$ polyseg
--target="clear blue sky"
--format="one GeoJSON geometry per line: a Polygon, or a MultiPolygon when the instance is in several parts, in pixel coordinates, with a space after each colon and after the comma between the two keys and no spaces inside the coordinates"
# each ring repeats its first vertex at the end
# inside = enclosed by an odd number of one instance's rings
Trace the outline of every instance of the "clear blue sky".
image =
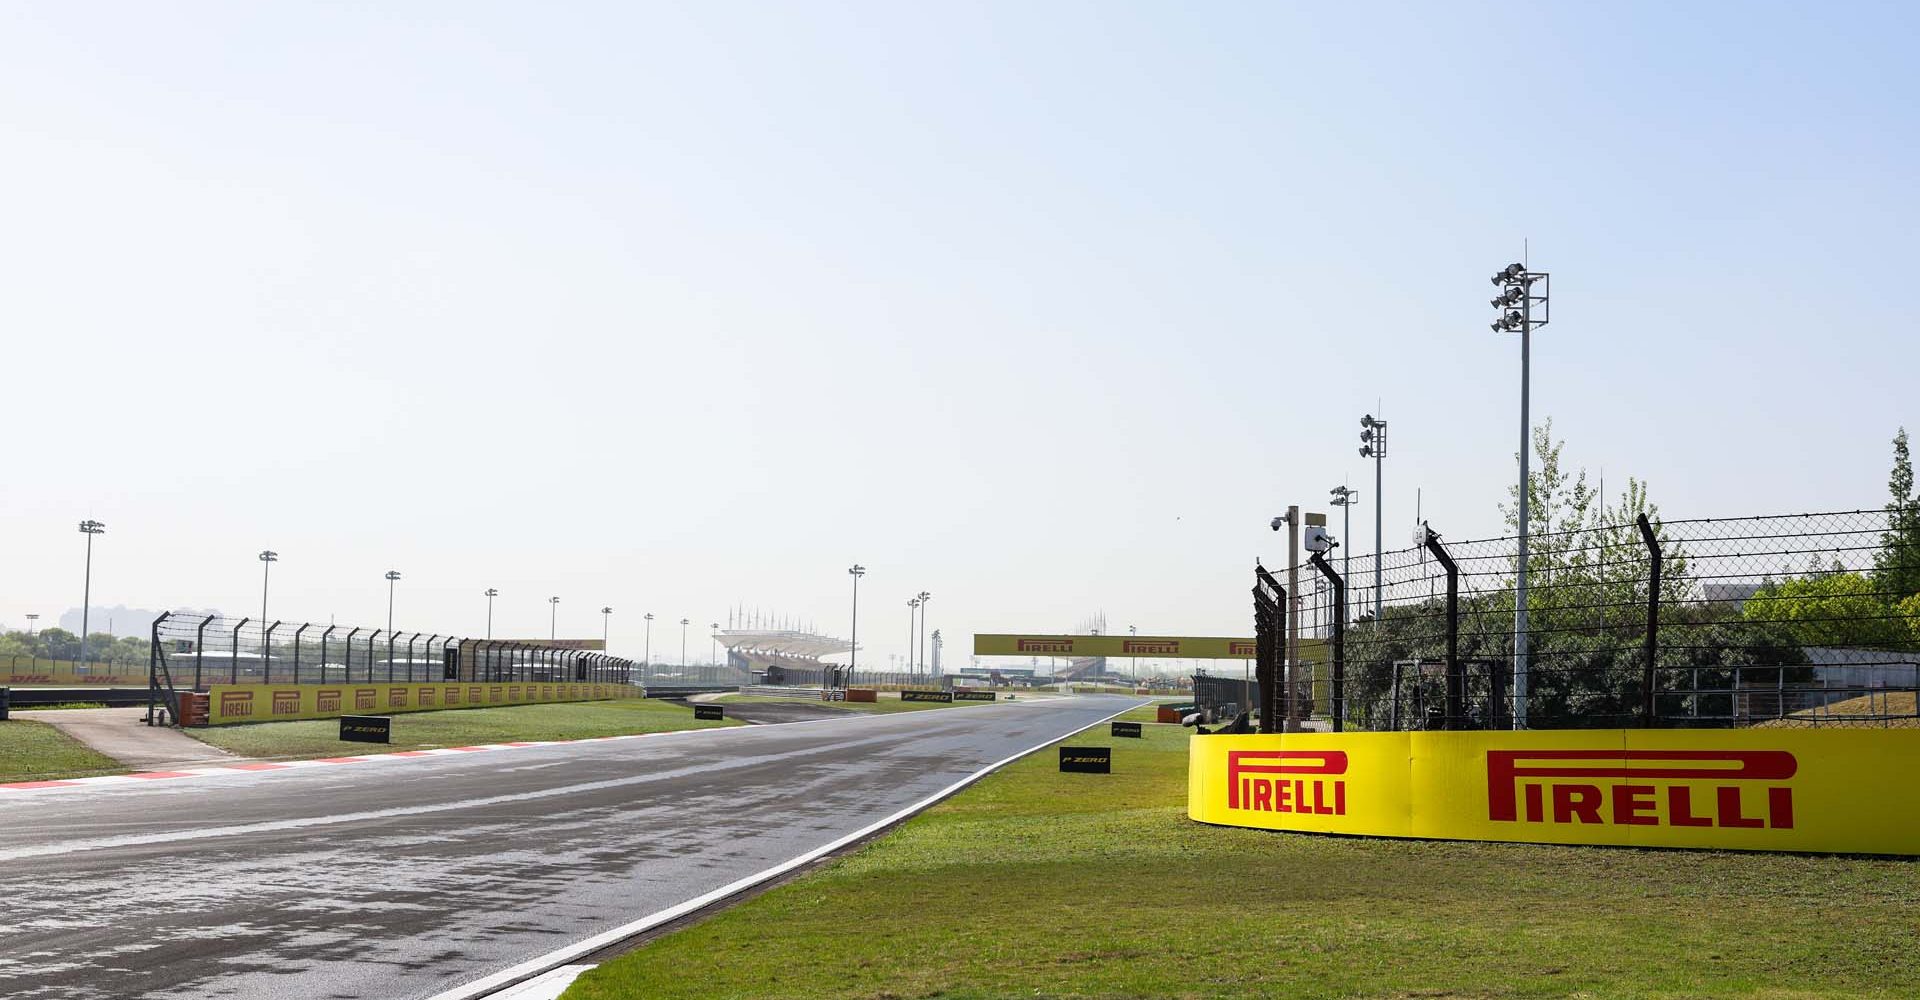
{"type": "Polygon", "coordinates": [[[563,632],[598,634],[598,606],[613,604],[615,648],[638,653],[642,612],[720,622],[736,599],[845,627],[847,564],[867,564],[862,638],[875,659],[905,646],[905,598],[923,588],[955,655],[973,631],[1064,629],[1097,609],[1144,632],[1246,632],[1248,567],[1283,555],[1265,521],[1291,501],[1318,510],[1331,484],[1372,485],[1356,449],[1359,414],[1377,408],[1394,423],[1385,508],[1389,545],[1403,545],[1421,486],[1429,519],[1452,537],[1494,535],[1517,440],[1517,343],[1489,331],[1488,275],[1521,252],[1554,274],[1554,321],[1535,344],[1536,416],[1554,418],[1572,464],[1646,478],[1669,517],[1880,505],[1893,430],[1914,420],[1916,8],[1905,5],[792,4],[36,4],[0,6],[0,307],[11,462],[0,497],[0,623],[79,603],[82,516],[108,522],[96,563],[96,603],[255,609],[261,547],[278,549],[273,616],[383,623],[386,568],[402,569],[400,621],[425,630],[479,631],[485,586],[501,588],[500,631],[545,634],[547,595],[562,595],[563,632]]]}

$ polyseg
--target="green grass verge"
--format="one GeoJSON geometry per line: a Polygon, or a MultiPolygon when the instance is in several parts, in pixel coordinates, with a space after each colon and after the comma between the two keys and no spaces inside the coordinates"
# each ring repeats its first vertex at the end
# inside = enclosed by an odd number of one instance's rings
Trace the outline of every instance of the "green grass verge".
{"type": "Polygon", "coordinates": [[[620,700],[401,713],[393,715],[391,745],[345,743],[338,740],[338,720],[306,720],[217,727],[185,731],[214,746],[242,756],[268,760],[325,757],[506,742],[556,740],[738,725],[731,721],[696,721],[688,707],[652,700],[620,700]]]}
{"type": "Polygon", "coordinates": [[[1115,746],[1115,775],[1059,775],[1051,749],[1018,762],[841,861],[592,970],[565,993],[565,1000],[716,997],[867,998],[1107,997],[1909,997],[1920,994],[1920,864],[1884,859],[1332,838],[1198,825],[1184,815],[1187,731],[1153,724],[1144,740],[1110,740],[1103,725],[1070,743],[1115,746]]]}
{"type": "Polygon", "coordinates": [[[114,760],[96,752],[46,723],[16,719],[0,723],[0,783],[46,780],[126,773],[127,769],[114,760]]]}

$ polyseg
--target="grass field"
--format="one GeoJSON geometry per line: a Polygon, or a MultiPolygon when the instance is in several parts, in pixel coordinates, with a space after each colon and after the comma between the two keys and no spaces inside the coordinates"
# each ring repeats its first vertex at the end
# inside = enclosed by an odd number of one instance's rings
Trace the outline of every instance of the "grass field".
{"type": "Polygon", "coordinates": [[[391,745],[344,743],[338,740],[338,720],[305,720],[184,730],[205,742],[242,756],[268,760],[312,758],[518,741],[543,741],[736,725],[733,721],[707,722],[693,720],[691,708],[655,700],[619,700],[393,714],[391,745]]]}
{"type": "Polygon", "coordinates": [[[114,760],[96,752],[45,723],[15,719],[0,723],[0,783],[125,773],[126,769],[114,760]]]}
{"type": "Polygon", "coordinates": [[[1757,997],[1908,997],[1920,995],[1920,864],[1882,859],[1332,838],[1202,826],[1184,818],[1186,731],[1152,724],[1145,740],[1109,740],[1103,726],[1071,743],[1115,746],[1115,775],[1058,775],[1051,751],[1017,762],[848,858],[590,971],[564,1000],[717,997],[870,998],[1105,997],[1757,997]]]}
{"type": "Polygon", "coordinates": [[[1916,694],[1910,691],[1887,691],[1873,693],[1839,701],[1825,707],[1798,712],[1786,719],[1758,723],[1759,728],[1795,727],[1805,724],[1798,720],[1813,720],[1823,727],[1844,728],[1913,728],[1920,725],[1920,714],[1916,714],[1916,694]],[[1881,716],[1886,718],[1844,719],[1849,716],[1881,716]]]}

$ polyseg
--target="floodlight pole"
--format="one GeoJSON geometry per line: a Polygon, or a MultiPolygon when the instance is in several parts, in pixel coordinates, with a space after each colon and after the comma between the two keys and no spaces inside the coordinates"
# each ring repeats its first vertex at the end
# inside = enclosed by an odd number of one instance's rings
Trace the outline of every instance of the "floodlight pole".
{"type": "Polygon", "coordinates": [[[866,569],[856,563],[848,571],[852,579],[852,593],[851,640],[846,687],[856,683],[857,655],[858,584],[866,569]]]}
{"type": "Polygon", "coordinates": [[[1528,619],[1530,496],[1530,330],[1548,323],[1546,314],[1536,323],[1530,306],[1537,300],[1547,306],[1549,274],[1529,271],[1523,263],[1514,263],[1493,276],[1492,283],[1506,290],[1492,302],[1499,314],[1492,327],[1496,331],[1516,331],[1521,334],[1520,439],[1518,483],[1517,553],[1513,650],[1513,729],[1527,729],[1528,672],[1530,664],[1530,637],[1528,619]],[[1541,284],[1541,294],[1534,295],[1535,283],[1541,284]]]}
{"type": "Polygon", "coordinates": [[[90,600],[91,552],[93,536],[104,532],[105,524],[91,519],[86,519],[79,523],[79,531],[87,536],[84,579],[83,586],[83,616],[78,657],[78,663],[82,670],[86,667],[86,645],[89,626],[90,600]]]}

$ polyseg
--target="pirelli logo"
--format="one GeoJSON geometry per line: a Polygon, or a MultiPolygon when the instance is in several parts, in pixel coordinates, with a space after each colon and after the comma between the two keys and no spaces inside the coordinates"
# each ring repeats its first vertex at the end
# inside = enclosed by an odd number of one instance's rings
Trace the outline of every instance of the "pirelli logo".
{"type": "Polygon", "coordinates": [[[428,708],[435,706],[435,692],[433,688],[421,688],[418,693],[417,705],[421,708],[428,708]]]}
{"type": "Polygon", "coordinates": [[[1798,763],[1793,753],[1776,750],[1488,750],[1487,759],[1489,819],[1496,822],[1792,829],[1794,825],[1793,789],[1787,782],[1797,773],[1798,763]]]}
{"type": "Polygon", "coordinates": [[[254,691],[223,691],[220,697],[220,715],[229,718],[254,715],[254,691]]]}
{"type": "Polygon", "coordinates": [[[1056,653],[1072,653],[1074,649],[1074,643],[1072,639],[1036,639],[1022,638],[1017,641],[1017,650],[1021,653],[1049,654],[1056,653]]]}
{"type": "Polygon", "coordinates": [[[354,693],[355,710],[370,710],[377,707],[377,691],[372,688],[355,688],[354,693]]]}
{"type": "Polygon", "coordinates": [[[296,689],[292,690],[279,689],[272,691],[271,715],[287,715],[298,714],[301,709],[301,692],[296,689]]]}
{"type": "Polygon", "coordinates": [[[1346,783],[1343,777],[1348,768],[1348,754],[1339,750],[1242,750],[1227,753],[1228,808],[1253,811],[1339,816],[1346,814],[1346,783]]]}
{"type": "Polygon", "coordinates": [[[1257,656],[1257,644],[1253,641],[1244,641],[1237,640],[1229,642],[1229,656],[1239,658],[1252,658],[1257,656]]]}
{"type": "Polygon", "coordinates": [[[317,711],[321,713],[337,713],[341,711],[341,700],[342,692],[338,689],[322,689],[316,693],[317,711]]]}
{"type": "Polygon", "coordinates": [[[1177,640],[1139,640],[1129,639],[1123,641],[1123,653],[1135,655],[1162,655],[1175,656],[1179,654],[1181,643],[1177,640]]]}
{"type": "Polygon", "coordinates": [[[393,688],[389,690],[388,708],[405,708],[408,704],[408,693],[406,688],[393,688]]]}

